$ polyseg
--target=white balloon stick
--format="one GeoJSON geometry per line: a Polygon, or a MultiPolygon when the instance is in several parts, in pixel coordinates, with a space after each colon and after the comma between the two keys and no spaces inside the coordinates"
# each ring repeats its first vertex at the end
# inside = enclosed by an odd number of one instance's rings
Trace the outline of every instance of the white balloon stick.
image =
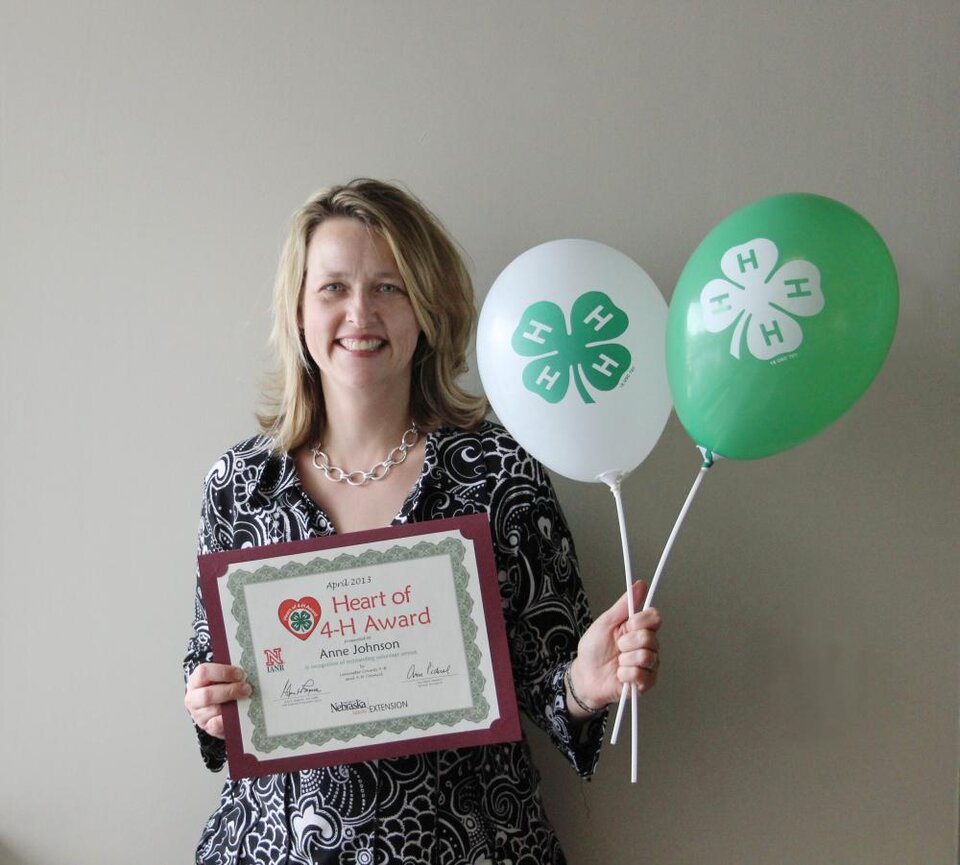
{"type": "Polygon", "coordinates": [[[628,687],[625,682],[622,686],[620,698],[611,736],[611,744],[616,746],[618,739],[620,726],[626,703],[626,699],[628,691],[628,687]]]}
{"type": "Polygon", "coordinates": [[[652,606],[654,596],[664,569],[665,564],[676,538],[697,493],[702,480],[712,464],[712,460],[709,464],[705,462],[700,468],[690,491],[686,499],[664,549],[648,591],[643,608],[645,610],[652,606]]]}
{"type": "MultiPolygon", "coordinates": [[[[703,478],[713,463],[715,455],[705,452],[703,462],[683,505],[667,541],[645,599],[643,611],[650,609],[667,560],[669,556],[676,538],[702,482],[703,478]]],[[[627,687],[624,683],[611,737],[611,744],[616,744],[626,700],[627,687]]],[[[636,703],[636,685],[631,688],[632,693],[633,737],[636,737],[637,710],[636,703]]],[[[628,610],[632,616],[632,592],[628,596],[628,610]]],[[[632,781],[636,782],[636,767],[634,758],[632,781]]],[[[618,516],[623,514],[618,500],[618,516]]],[[[625,531],[621,522],[621,532],[625,531]]],[[[619,496],[619,490],[613,494],[619,496]]],[[[628,564],[627,569],[629,574],[630,569],[628,564]]]]}
{"type": "MultiPolygon", "coordinates": [[[[621,537],[622,549],[624,564],[628,613],[628,618],[633,616],[635,609],[633,598],[633,584],[632,569],[626,524],[621,492],[620,477],[609,485],[615,500],[621,537]]],[[[631,782],[635,784],[637,780],[638,746],[637,689],[635,683],[630,687],[632,715],[631,722],[631,782]]],[[[628,686],[624,684],[621,693],[621,698],[615,728],[615,736],[618,730],[628,686]]]]}
{"type": "Polygon", "coordinates": [[[618,741],[620,725],[626,703],[626,699],[628,691],[628,687],[625,682],[622,686],[620,699],[610,740],[612,745],[616,745],[618,741]]]}

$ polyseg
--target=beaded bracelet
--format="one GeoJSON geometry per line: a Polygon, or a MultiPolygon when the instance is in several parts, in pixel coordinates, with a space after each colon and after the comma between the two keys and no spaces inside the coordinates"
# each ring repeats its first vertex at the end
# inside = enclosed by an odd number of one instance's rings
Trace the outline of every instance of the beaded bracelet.
{"type": "Polygon", "coordinates": [[[594,708],[584,702],[575,691],[573,686],[571,672],[573,660],[567,663],[564,675],[564,681],[570,695],[579,708],[588,713],[592,714],[596,714],[602,711],[604,707],[594,708]]]}

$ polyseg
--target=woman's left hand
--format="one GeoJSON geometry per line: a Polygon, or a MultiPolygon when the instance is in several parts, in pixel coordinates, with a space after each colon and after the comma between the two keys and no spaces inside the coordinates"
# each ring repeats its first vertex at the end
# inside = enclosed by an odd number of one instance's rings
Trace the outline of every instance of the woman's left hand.
{"type": "MultiPolygon", "coordinates": [[[[661,627],[661,616],[654,607],[629,617],[626,593],[617,602],[597,618],[579,641],[577,657],[571,666],[569,673],[573,689],[583,703],[598,710],[619,699],[623,684],[636,684],[641,693],[655,686],[660,660],[656,631],[661,627]]],[[[647,592],[647,584],[639,580],[633,585],[634,609],[640,609],[647,592]]],[[[568,707],[575,716],[585,716],[586,714],[568,694],[568,707]]]]}

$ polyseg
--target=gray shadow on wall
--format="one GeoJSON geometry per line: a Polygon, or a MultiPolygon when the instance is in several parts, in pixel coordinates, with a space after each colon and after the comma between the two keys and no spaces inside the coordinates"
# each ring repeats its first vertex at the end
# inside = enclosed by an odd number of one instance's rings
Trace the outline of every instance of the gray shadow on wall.
{"type": "Polygon", "coordinates": [[[2,839],[0,839],[0,865],[26,865],[25,860],[18,858],[2,839]]]}

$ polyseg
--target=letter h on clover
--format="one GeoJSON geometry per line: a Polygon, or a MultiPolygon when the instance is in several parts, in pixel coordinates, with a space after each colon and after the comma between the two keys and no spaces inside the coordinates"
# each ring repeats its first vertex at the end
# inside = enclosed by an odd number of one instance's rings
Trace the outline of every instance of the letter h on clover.
{"type": "Polygon", "coordinates": [[[549,301],[538,301],[526,309],[512,337],[512,347],[518,355],[535,358],[523,369],[522,380],[526,388],[551,403],[559,403],[565,396],[572,378],[580,396],[586,404],[596,401],[585,386],[584,379],[596,390],[609,391],[616,387],[630,367],[631,356],[627,347],[611,341],[625,333],[629,324],[629,317],[602,292],[592,291],[579,296],[574,302],[570,315],[571,327],[568,333],[564,312],[558,305],[549,301]]]}
{"type": "Polygon", "coordinates": [[[720,267],[727,279],[713,279],[704,286],[699,297],[705,328],[712,333],[720,333],[733,325],[729,354],[739,360],[744,340],[751,355],[760,360],[769,360],[797,349],[803,341],[803,331],[796,317],[810,317],[822,312],[825,302],[820,283],[820,271],[813,263],[800,259],[791,260],[777,268],[779,253],[774,241],[760,238],[728,249],[721,258],[720,267]]]}

